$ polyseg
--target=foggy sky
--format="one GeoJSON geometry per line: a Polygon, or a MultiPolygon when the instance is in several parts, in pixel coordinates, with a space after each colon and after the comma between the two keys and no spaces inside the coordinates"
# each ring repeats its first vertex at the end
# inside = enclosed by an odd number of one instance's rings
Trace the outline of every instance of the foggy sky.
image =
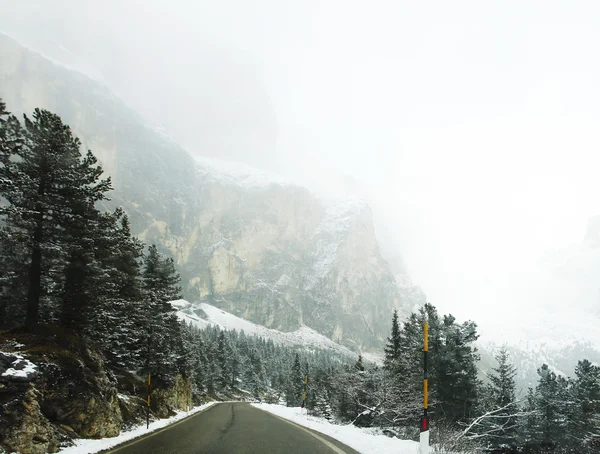
{"type": "Polygon", "coordinates": [[[366,2],[304,0],[295,2],[279,0],[171,1],[0,0],[0,29],[35,49],[55,49],[54,58],[66,61],[101,80],[154,124],[162,126],[174,139],[193,152],[210,155],[215,152],[331,190],[340,190],[337,176],[349,176],[372,203],[380,235],[398,246],[413,281],[422,286],[432,303],[463,318],[494,322],[498,306],[507,312],[542,304],[538,290],[546,284],[538,275],[540,258],[549,250],[580,247],[588,217],[600,214],[598,166],[600,99],[600,6],[595,2],[370,1],[366,2]],[[215,143],[199,136],[201,131],[222,130],[215,143]]]}

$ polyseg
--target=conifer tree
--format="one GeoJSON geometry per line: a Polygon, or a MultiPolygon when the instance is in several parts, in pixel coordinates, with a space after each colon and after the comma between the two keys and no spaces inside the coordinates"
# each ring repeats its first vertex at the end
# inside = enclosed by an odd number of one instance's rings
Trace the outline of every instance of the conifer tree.
{"type": "MultiPolygon", "coordinates": [[[[80,277],[75,267],[89,259],[89,244],[91,240],[86,229],[87,224],[94,225],[98,212],[94,207],[95,202],[105,199],[105,194],[111,187],[110,179],[101,180],[102,169],[97,165],[95,157],[90,152],[83,158],[80,152],[81,143],[71,132],[70,128],[62,123],[60,117],[45,110],[36,109],[31,120],[25,116],[25,132],[17,141],[19,146],[10,137],[12,129],[7,132],[6,127],[16,128],[13,120],[3,123],[2,154],[2,184],[0,188],[0,197],[9,205],[1,211],[12,238],[20,243],[27,253],[27,298],[26,323],[31,326],[39,321],[41,298],[49,293],[49,285],[61,285],[60,276],[50,275],[63,264],[67,266],[66,282],[73,283],[80,277]]],[[[63,300],[63,312],[69,312],[69,304],[75,302],[68,292],[84,292],[83,287],[65,286],[63,300]]],[[[85,305],[87,297],[76,303],[85,305]]]]}
{"type": "Polygon", "coordinates": [[[184,353],[179,324],[175,311],[170,301],[180,299],[181,288],[179,286],[180,277],[175,268],[173,259],[165,257],[159,253],[155,245],[148,247],[148,252],[143,261],[142,276],[142,292],[146,323],[147,350],[146,355],[146,367],[154,373],[168,380],[176,375],[181,358],[184,353]]]}
{"type": "Polygon", "coordinates": [[[599,447],[600,443],[600,367],[593,365],[589,360],[583,360],[578,362],[575,371],[575,378],[572,383],[572,404],[568,416],[569,423],[568,432],[572,444],[581,444],[581,450],[595,448],[599,447]]]}
{"type": "Polygon", "coordinates": [[[103,236],[96,244],[96,258],[102,271],[99,277],[101,281],[96,284],[96,302],[87,333],[101,345],[111,365],[129,370],[138,370],[143,366],[146,353],[146,313],[142,301],[140,259],[143,255],[143,244],[132,235],[128,218],[120,208],[113,213],[103,214],[102,228],[103,236]]]}
{"type": "Polygon", "coordinates": [[[487,388],[484,412],[489,412],[490,416],[483,419],[478,430],[482,438],[486,438],[490,447],[495,448],[515,448],[517,443],[517,431],[519,422],[515,416],[519,410],[516,401],[516,386],[515,382],[516,368],[510,363],[507,350],[503,347],[495,357],[498,363],[497,367],[492,369],[493,373],[489,374],[490,384],[487,388]]]}
{"type": "Polygon", "coordinates": [[[221,331],[218,338],[217,359],[219,367],[219,383],[222,389],[227,388],[231,383],[231,372],[229,352],[229,348],[228,343],[225,336],[225,332],[221,331]]]}
{"type": "Polygon", "coordinates": [[[386,371],[391,372],[395,367],[395,365],[399,358],[400,354],[400,328],[398,318],[398,314],[397,310],[394,310],[392,318],[392,328],[390,337],[387,338],[387,342],[384,350],[385,356],[384,363],[384,367],[386,371]]]}
{"type": "Polygon", "coordinates": [[[289,384],[287,392],[288,396],[287,398],[288,406],[295,406],[299,404],[303,390],[303,379],[299,355],[296,352],[291,368],[289,378],[289,384]]]}
{"type": "Polygon", "coordinates": [[[532,444],[548,449],[558,450],[566,445],[567,441],[567,420],[566,416],[568,412],[568,382],[564,377],[558,376],[549,369],[548,365],[544,364],[538,371],[539,381],[534,394],[534,407],[537,412],[537,416],[534,420],[534,424],[530,429],[532,432],[532,444]]]}
{"type": "Polygon", "coordinates": [[[333,417],[331,406],[328,400],[326,392],[319,392],[316,396],[316,402],[314,406],[314,411],[316,415],[324,418],[330,421],[334,418],[333,417]]]}

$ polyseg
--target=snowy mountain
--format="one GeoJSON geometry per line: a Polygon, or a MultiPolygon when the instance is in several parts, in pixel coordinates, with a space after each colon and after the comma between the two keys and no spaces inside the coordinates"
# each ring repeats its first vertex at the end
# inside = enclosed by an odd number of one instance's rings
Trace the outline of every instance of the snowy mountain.
{"type": "Polygon", "coordinates": [[[307,350],[329,350],[345,356],[356,357],[356,353],[324,336],[307,326],[303,326],[292,332],[284,332],[264,327],[238,317],[206,303],[191,303],[185,300],[179,300],[170,302],[177,310],[177,317],[186,323],[201,329],[210,326],[217,326],[222,329],[243,332],[247,335],[253,335],[272,340],[275,344],[293,347],[301,347],[307,350]]]}
{"type": "Polygon", "coordinates": [[[537,369],[546,362],[555,373],[565,376],[573,376],[577,361],[586,359],[600,365],[600,242],[600,217],[589,219],[587,230],[583,238],[574,244],[549,251],[539,260],[537,269],[513,287],[526,289],[527,293],[519,296],[523,302],[517,311],[503,311],[498,313],[492,325],[481,325],[480,348],[482,352],[482,368],[494,365],[493,356],[502,345],[506,345],[519,371],[519,384],[525,388],[537,382],[537,369]]]}
{"type": "Polygon", "coordinates": [[[406,275],[396,275],[382,254],[374,230],[371,209],[364,201],[356,198],[326,202],[305,188],[249,167],[214,159],[196,158],[171,140],[164,132],[155,130],[104,86],[82,74],[59,65],[21,46],[12,39],[0,35],[0,95],[15,114],[28,113],[38,106],[59,114],[81,139],[85,148],[92,150],[112,179],[114,188],[108,208],[123,206],[130,218],[134,232],[148,244],[156,243],[162,251],[174,257],[182,276],[184,295],[188,300],[205,303],[271,329],[289,332],[308,327],[335,341],[357,350],[378,349],[389,332],[390,315],[395,308],[405,315],[424,298],[406,275]]]}

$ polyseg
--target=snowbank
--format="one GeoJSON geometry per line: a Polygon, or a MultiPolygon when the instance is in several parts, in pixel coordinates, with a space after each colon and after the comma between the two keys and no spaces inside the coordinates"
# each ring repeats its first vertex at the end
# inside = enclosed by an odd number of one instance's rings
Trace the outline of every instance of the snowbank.
{"type": "Polygon", "coordinates": [[[303,410],[298,407],[288,407],[270,404],[251,404],[258,408],[269,412],[303,426],[314,430],[329,436],[364,454],[383,454],[387,453],[402,454],[418,454],[419,450],[418,443],[411,441],[401,440],[378,434],[375,429],[360,428],[350,425],[339,425],[333,424],[322,418],[309,416],[302,414],[303,410]]]}
{"type": "Polygon", "coordinates": [[[196,407],[187,412],[182,411],[178,411],[176,415],[170,418],[162,419],[151,422],[148,429],[146,429],[146,423],[128,431],[121,433],[120,436],[100,439],[81,439],[75,440],[75,445],[67,448],[62,449],[58,452],[68,454],[95,453],[103,450],[108,449],[135,438],[145,435],[172,424],[186,417],[203,410],[213,405],[218,402],[212,402],[196,407]]]}

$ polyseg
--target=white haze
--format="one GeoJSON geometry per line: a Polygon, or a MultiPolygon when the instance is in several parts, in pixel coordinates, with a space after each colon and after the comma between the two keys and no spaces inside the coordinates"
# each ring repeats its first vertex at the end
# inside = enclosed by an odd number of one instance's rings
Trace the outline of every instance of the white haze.
{"type": "MultiPolygon", "coordinates": [[[[596,58],[600,41],[600,5],[596,2],[369,1],[182,1],[0,0],[0,28],[20,41],[105,81],[117,94],[188,149],[208,156],[235,159],[332,191],[347,190],[367,195],[374,208],[378,230],[387,248],[396,247],[402,254],[408,272],[440,309],[492,326],[501,319],[522,323],[526,314],[535,317],[550,310],[545,304],[550,278],[539,261],[550,249],[578,250],[590,216],[600,214],[598,166],[600,101],[600,59],[596,58]]],[[[565,291],[563,308],[585,307],[598,302],[593,291],[576,300],[565,291]]]]}

